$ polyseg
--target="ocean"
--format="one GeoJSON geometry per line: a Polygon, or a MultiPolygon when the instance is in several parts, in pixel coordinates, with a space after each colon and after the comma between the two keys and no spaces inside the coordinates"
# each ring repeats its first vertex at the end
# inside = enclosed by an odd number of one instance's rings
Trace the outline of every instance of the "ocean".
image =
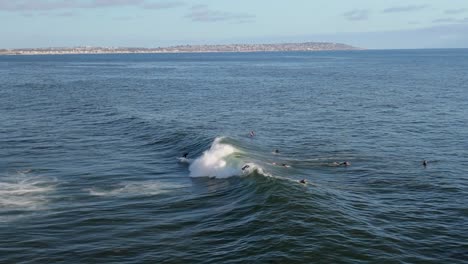
{"type": "Polygon", "coordinates": [[[32,56],[0,56],[0,263],[468,263],[468,49],[450,50],[398,50],[262,53],[152,54],[32,56]]]}

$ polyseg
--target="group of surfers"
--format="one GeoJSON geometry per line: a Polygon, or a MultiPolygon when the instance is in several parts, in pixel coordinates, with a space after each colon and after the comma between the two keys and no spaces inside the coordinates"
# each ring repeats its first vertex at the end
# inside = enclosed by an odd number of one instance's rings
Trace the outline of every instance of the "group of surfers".
{"type": "MultiPolygon", "coordinates": [[[[348,161],[344,161],[342,162],[333,162],[332,165],[335,166],[342,166],[346,167],[351,166],[351,163],[348,161]]],[[[274,162],[271,164],[289,168],[287,167],[291,167],[285,163],[277,164],[279,163],[274,162]]],[[[255,130],[254,132],[253,130],[249,132],[249,137],[253,138],[254,137],[256,136],[255,130]]],[[[250,165],[246,164],[240,169],[243,171],[244,171],[250,167],[250,165]]],[[[422,164],[425,168],[428,164],[428,162],[427,160],[423,160],[422,164]]],[[[298,183],[305,184],[307,183],[306,179],[302,179],[298,181],[300,182],[298,183]]],[[[189,153],[187,152],[182,155],[183,158],[187,158],[187,157],[189,153]]],[[[273,153],[275,154],[279,154],[279,150],[277,149],[275,149],[273,153]]]]}

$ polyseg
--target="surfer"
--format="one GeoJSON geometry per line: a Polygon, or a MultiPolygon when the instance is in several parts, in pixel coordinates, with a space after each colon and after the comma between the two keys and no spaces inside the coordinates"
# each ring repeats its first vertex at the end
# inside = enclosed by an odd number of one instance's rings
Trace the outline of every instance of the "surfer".
{"type": "Polygon", "coordinates": [[[424,167],[426,167],[428,163],[427,160],[423,160],[423,163],[422,163],[424,167]]]}
{"type": "Polygon", "coordinates": [[[275,162],[270,163],[273,165],[281,166],[284,167],[289,168],[290,166],[285,163],[279,164],[275,162]]]}
{"type": "Polygon", "coordinates": [[[250,130],[249,137],[254,137],[255,136],[255,132],[252,130],[251,132],[250,130]]]}
{"type": "Polygon", "coordinates": [[[277,154],[279,154],[279,150],[277,149],[275,149],[274,153],[277,154]]]}
{"type": "Polygon", "coordinates": [[[182,155],[183,158],[187,158],[188,154],[190,153],[187,152],[182,155]]]}
{"type": "Polygon", "coordinates": [[[304,179],[303,179],[299,181],[301,184],[305,184],[308,182],[304,179]]]}
{"type": "Polygon", "coordinates": [[[241,168],[242,170],[243,171],[251,166],[247,165],[245,165],[241,168]]]}
{"type": "Polygon", "coordinates": [[[342,165],[346,167],[351,165],[351,163],[347,161],[343,162],[339,165],[342,165]]]}

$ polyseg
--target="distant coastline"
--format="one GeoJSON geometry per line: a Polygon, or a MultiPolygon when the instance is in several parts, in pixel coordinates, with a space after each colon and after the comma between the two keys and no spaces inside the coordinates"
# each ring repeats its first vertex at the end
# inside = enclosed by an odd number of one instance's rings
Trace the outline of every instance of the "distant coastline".
{"type": "Polygon", "coordinates": [[[276,52],[299,51],[326,51],[349,50],[363,50],[363,49],[340,43],[318,42],[305,42],[303,43],[291,43],[269,44],[236,44],[214,45],[183,45],[166,47],[150,48],[136,48],[114,47],[92,47],[88,46],[80,47],[37,48],[23,49],[0,49],[0,55],[54,55],[77,54],[134,54],[157,53],[204,53],[227,52],[276,52]]]}

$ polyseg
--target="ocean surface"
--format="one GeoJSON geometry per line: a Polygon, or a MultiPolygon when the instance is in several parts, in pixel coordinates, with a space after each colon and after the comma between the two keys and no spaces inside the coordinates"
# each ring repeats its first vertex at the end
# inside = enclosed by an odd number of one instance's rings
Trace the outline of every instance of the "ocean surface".
{"type": "Polygon", "coordinates": [[[468,263],[468,50],[396,50],[392,51],[346,51],[326,52],[117,55],[0,56],[0,263],[468,263]],[[351,166],[338,165],[347,160],[351,166]],[[179,158],[187,152],[187,159],[179,158]]]}

